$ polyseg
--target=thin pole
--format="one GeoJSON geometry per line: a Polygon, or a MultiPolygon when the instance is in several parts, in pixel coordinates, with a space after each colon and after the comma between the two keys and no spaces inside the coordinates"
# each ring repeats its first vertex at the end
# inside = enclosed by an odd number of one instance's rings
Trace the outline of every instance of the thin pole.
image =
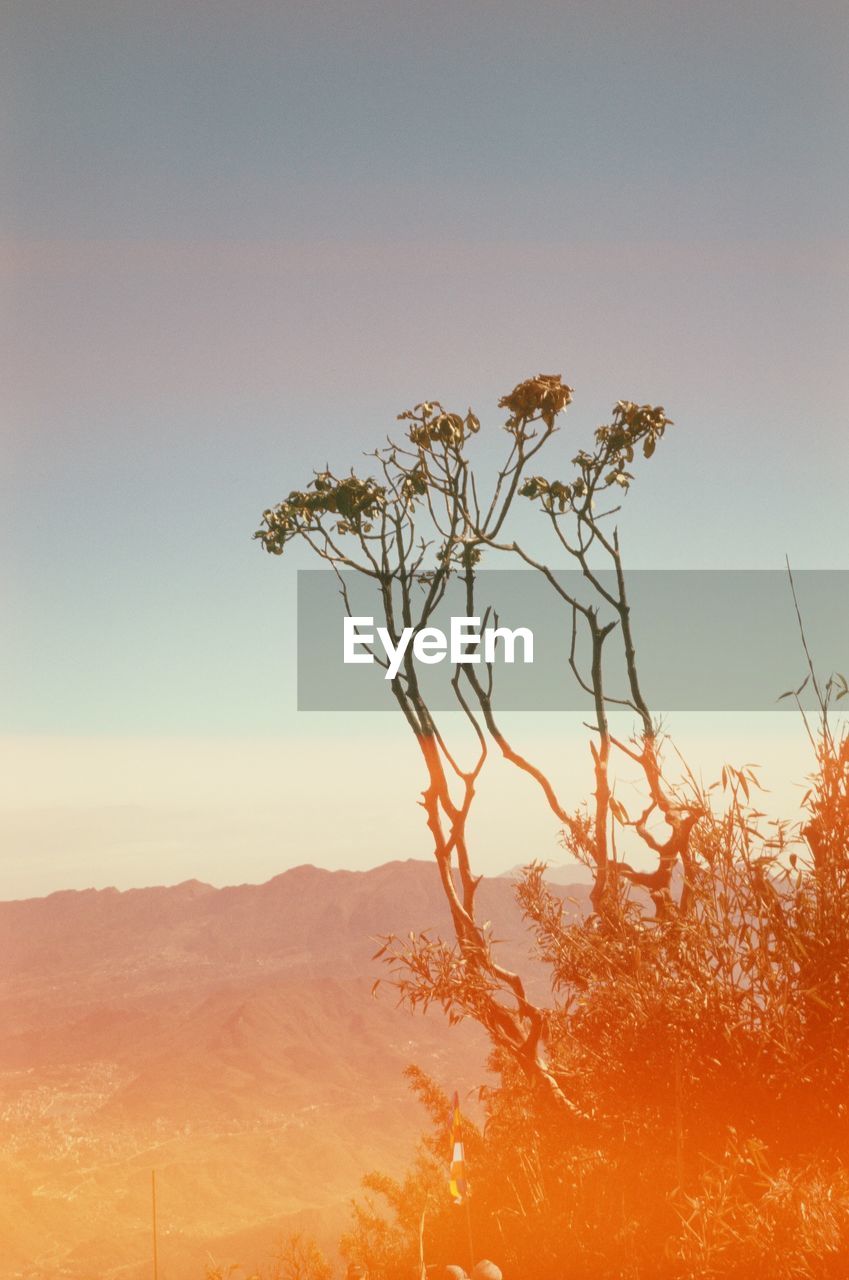
{"type": "Polygon", "coordinates": [[[419,1243],[420,1280],[427,1280],[427,1270],[425,1262],[424,1242],[425,1224],[426,1210],[423,1209],[420,1220],[419,1243]]]}
{"type": "Polygon", "coordinates": [[[155,1170],[152,1170],[151,1175],[152,1205],[152,1239],[153,1261],[153,1280],[158,1280],[158,1262],[157,1239],[157,1214],[156,1191],[156,1179],[155,1170]]]}
{"type": "Polygon", "coordinates": [[[476,1263],[475,1252],[473,1238],[469,1193],[467,1188],[465,1199],[466,1221],[467,1227],[470,1263],[470,1271],[474,1270],[476,1263]]]}

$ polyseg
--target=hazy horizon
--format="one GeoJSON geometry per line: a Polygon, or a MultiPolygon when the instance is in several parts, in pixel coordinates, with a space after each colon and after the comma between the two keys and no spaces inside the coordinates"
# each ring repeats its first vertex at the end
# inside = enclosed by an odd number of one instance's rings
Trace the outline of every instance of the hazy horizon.
{"type": "MultiPolygon", "coordinates": [[[[120,889],[196,879],[219,885],[245,881],[257,884],[295,864],[310,863],[329,869],[363,870],[395,859],[432,857],[427,830],[416,801],[423,785],[417,746],[392,716],[371,715],[372,732],[357,738],[380,768],[366,788],[358,772],[346,768],[351,748],[343,736],[327,740],[321,733],[296,740],[258,739],[0,738],[0,766],[6,785],[0,799],[0,833],[8,861],[0,899],[39,896],[60,889],[116,886],[120,889]]],[[[795,817],[814,761],[802,727],[792,711],[745,716],[706,714],[688,716],[676,743],[709,781],[717,779],[724,764],[755,762],[766,791],[756,797],[770,817],[795,817]]],[[[509,766],[496,761],[483,779],[472,826],[478,869],[489,876],[534,858],[562,862],[557,822],[537,803],[530,785],[509,766]]],[[[577,716],[563,716],[564,731],[539,732],[539,715],[509,718],[518,745],[529,741],[561,787],[566,804],[578,805],[591,791],[592,778],[587,736],[577,716]]]]}

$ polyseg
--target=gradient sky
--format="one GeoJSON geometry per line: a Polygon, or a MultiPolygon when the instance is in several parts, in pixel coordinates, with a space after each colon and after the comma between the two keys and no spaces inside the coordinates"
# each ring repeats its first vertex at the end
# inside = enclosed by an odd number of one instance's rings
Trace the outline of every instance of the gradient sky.
{"type": "MultiPolygon", "coordinates": [[[[296,861],[355,866],[426,851],[412,806],[415,759],[398,753],[404,730],[385,717],[365,725],[295,712],[292,644],[295,564],[266,558],[249,538],[262,509],[327,460],[346,467],[391,428],[395,413],[425,396],[476,407],[498,441],[496,398],[528,373],[561,369],[576,390],[564,451],[621,397],[663,402],[678,425],[630,497],[622,534],[635,567],[778,567],[849,567],[845,353],[849,331],[849,13],[843,3],[566,3],[196,2],[6,0],[0,33],[2,358],[4,362],[2,548],[1,898],[71,885],[260,878],[296,861]]],[[[804,768],[804,753],[773,718],[703,732],[715,755],[726,730],[747,759],[771,753],[788,780],[804,768]]],[[[526,857],[503,813],[482,841],[484,865],[498,869],[526,857]]]]}

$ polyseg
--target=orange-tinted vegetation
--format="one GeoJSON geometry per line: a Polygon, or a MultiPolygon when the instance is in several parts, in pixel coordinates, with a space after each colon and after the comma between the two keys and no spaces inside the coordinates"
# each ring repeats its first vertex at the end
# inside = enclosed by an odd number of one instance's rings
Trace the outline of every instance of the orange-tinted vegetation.
{"type": "MultiPolygon", "coordinates": [[[[552,1000],[543,1010],[546,1053],[569,1104],[559,1107],[504,1050],[492,1057],[500,1083],[484,1093],[485,1125],[467,1138],[475,1232],[508,1276],[593,1277],[842,1277],[849,1263],[849,1131],[847,1046],[849,1042],[849,739],[824,738],[800,841],[792,846],[760,832],[746,774],[727,776],[729,805],[715,816],[704,795],[705,816],[694,829],[687,877],[677,876],[666,912],[659,920],[630,895],[606,921],[569,919],[537,866],[529,868],[517,892],[551,980],[552,1000]]],[[[450,1205],[444,1186],[450,1110],[447,1097],[419,1074],[412,1080],[435,1125],[418,1164],[403,1181],[374,1178],[367,1185],[379,1200],[361,1204],[350,1246],[388,1280],[416,1274],[418,1214],[427,1213],[429,1255],[442,1262],[467,1257],[462,1216],[450,1205]]],[[[454,1001],[470,1000],[458,971],[454,1001]]]]}
{"type": "MultiPolygon", "coordinates": [[[[299,541],[334,570],[360,574],[374,586],[389,637],[430,624],[451,580],[461,583],[467,617],[488,614],[480,565],[514,563],[541,574],[564,621],[563,668],[591,697],[590,748],[595,785],[586,805],[569,812],[558,795],[558,784],[504,728],[493,665],[459,665],[450,682],[467,736],[437,713],[413,661],[405,661],[389,687],[422,757],[424,811],[452,928],[448,936],[425,931],[386,939],[381,953],[400,999],[413,1009],[441,1008],[451,1024],[470,1020],[486,1030],[500,1084],[485,1095],[486,1125],[470,1161],[476,1231],[514,1277],[817,1277],[845,1275],[849,1259],[849,1196],[845,1169],[849,964],[849,746],[832,713],[848,688],[842,675],[820,682],[800,629],[818,721],[805,723],[818,759],[802,822],[768,824],[754,803],[758,782],[753,766],[726,767],[715,787],[706,789],[673,751],[643,688],[618,526],[621,501],[672,425],[663,407],[620,399],[586,446],[565,459],[555,447],[559,418],[572,402],[572,390],[556,375],[538,375],[502,397],[506,443],[494,476],[475,456],[481,421],[428,400],[400,416],[405,436],[378,449],[374,476],[338,476],[327,470],[265,514],[257,536],[274,555],[299,541]],[[579,923],[567,919],[537,866],[529,866],[517,894],[550,981],[546,992],[504,956],[478,898],[470,820],[490,754],[498,754],[527,778],[529,792],[559,822],[567,851],[591,870],[590,909],[579,923]],[[551,568],[566,562],[579,569],[590,597],[573,595],[551,568]],[[536,534],[515,513],[522,500],[531,501],[541,520],[536,534]]],[[[438,1127],[431,1155],[401,1184],[374,1177],[368,1185],[388,1202],[388,1218],[371,1200],[360,1207],[347,1250],[384,1280],[399,1280],[420,1268],[422,1213],[429,1222],[424,1261],[456,1262],[462,1230],[441,1192],[447,1148],[448,1102],[418,1080],[438,1127]]],[[[663,645],[663,616],[650,634],[642,642],[663,645]]]]}

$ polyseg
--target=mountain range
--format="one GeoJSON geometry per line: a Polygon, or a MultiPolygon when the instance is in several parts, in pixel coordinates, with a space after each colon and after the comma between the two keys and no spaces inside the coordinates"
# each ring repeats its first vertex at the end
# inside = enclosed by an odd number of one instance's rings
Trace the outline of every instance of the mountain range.
{"type": "MultiPolygon", "coordinates": [[[[389,986],[372,996],[372,984],[386,971],[372,958],[381,936],[430,929],[449,935],[449,919],[434,866],[428,862],[405,861],[358,873],[298,866],[263,884],[218,888],[193,880],[172,887],[63,891],[38,899],[0,903],[0,1126],[0,1278],[23,1280],[138,1280],[151,1274],[151,1173],[156,1170],[160,1280],[203,1280],[207,1262],[259,1264],[280,1235],[303,1225],[333,1249],[362,1176],[373,1168],[399,1173],[409,1161],[424,1120],[402,1077],[403,1067],[415,1062],[448,1089],[471,1090],[485,1079],[486,1044],[478,1030],[465,1024],[450,1028],[437,1011],[421,1017],[400,1009],[389,986]]],[[[481,919],[493,919],[506,962],[524,964],[530,947],[508,878],[482,880],[478,896],[481,919]]]]}

